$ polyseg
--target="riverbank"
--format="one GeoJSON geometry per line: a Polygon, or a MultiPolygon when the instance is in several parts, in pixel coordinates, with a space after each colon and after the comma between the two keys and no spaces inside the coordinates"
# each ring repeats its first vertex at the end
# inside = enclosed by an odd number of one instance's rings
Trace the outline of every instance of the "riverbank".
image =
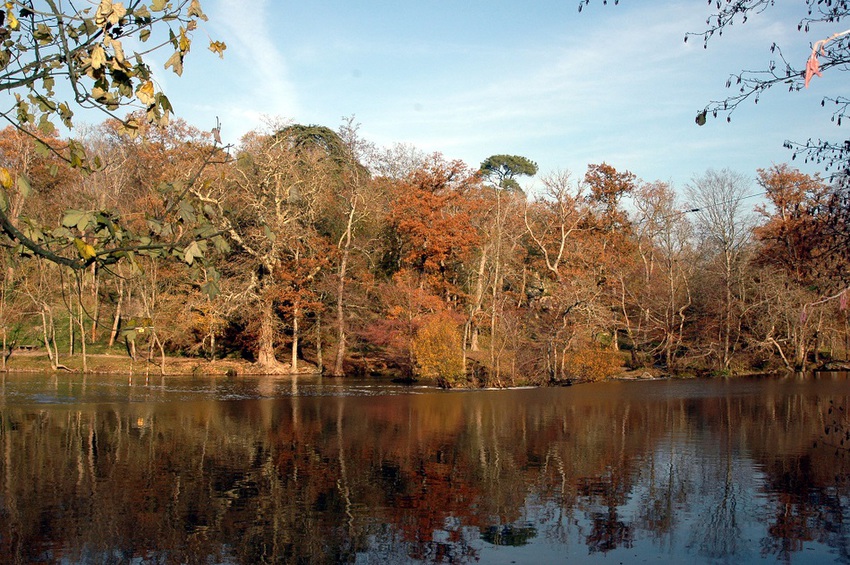
{"type": "MultiPolygon", "coordinates": [[[[212,361],[200,358],[167,356],[163,358],[156,357],[149,360],[141,358],[134,360],[127,355],[112,353],[87,353],[84,370],[83,356],[79,354],[60,356],[60,368],[54,369],[46,352],[35,350],[22,349],[14,351],[0,370],[11,373],[39,373],[62,372],[110,375],[157,375],[174,376],[197,375],[222,376],[259,375],[270,374],[257,364],[247,360],[235,359],[220,359],[212,361]]],[[[645,367],[634,369],[624,369],[613,373],[601,380],[651,380],[670,377],[681,378],[704,376],[712,376],[711,371],[687,372],[672,375],[654,367],[645,367]]],[[[850,371],[850,361],[830,361],[815,369],[819,371],[850,371]]],[[[317,366],[302,360],[298,374],[317,374],[317,366]]],[[[774,374],[776,370],[742,372],[727,376],[748,376],[774,374]]],[[[289,376],[288,365],[281,365],[282,372],[276,373],[280,377],[289,376]]],[[[577,384],[584,381],[568,381],[560,385],[577,384]]]]}
{"type": "Polygon", "coordinates": [[[4,365],[7,372],[61,372],[126,375],[164,375],[168,376],[189,375],[209,375],[232,376],[263,373],[257,365],[248,361],[233,359],[208,360],[196,358],[166,356],[165,358],[157,357],[150,360],[139,358],[134,360],[127,355],[109,354],[86,354],[85,364],[81,354],[60,356],[59,367],[55,370],[46,353],[37,351],[15,350],[4,365]]]}

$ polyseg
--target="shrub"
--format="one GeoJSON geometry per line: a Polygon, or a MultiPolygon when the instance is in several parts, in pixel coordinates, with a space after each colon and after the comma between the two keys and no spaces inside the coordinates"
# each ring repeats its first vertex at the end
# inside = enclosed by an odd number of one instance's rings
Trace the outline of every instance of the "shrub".
{"type": "Polygon", "coordinates": [[[465,378],[462,354],[461,337],[457,323],[445,314],[438,314],[429,317],[419,329],[416,334],[413,341],[413,351],[416,365],[415,370],[418,377],[438,379],[448,386],[452,386],[465,378]]]}
{"type": "Polygon", "coordinates": [[[569,378],[579,381],[596,381],[604,379],[616,374],[622,365],[621,358],[616,352],[593,349],[583,349],[566,352],[564,357],[565,371],[569,378]]]}

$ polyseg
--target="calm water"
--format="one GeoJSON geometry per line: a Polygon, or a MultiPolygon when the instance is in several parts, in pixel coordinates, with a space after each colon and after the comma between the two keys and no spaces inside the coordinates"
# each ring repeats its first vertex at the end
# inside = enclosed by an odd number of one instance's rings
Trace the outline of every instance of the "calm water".
{"type": "Polygon", "coordinates": [[[549,562],[850,563],[850,445],[844,435],[850,428],[850,379],[843,373],[804,378],[623,382],[550,389],[459,392],[314,378],[294,382],[244,378],[126,379],[72,376],[0,376],[0,562],[128,563],[419,562],[544,563],[549,562]]]}

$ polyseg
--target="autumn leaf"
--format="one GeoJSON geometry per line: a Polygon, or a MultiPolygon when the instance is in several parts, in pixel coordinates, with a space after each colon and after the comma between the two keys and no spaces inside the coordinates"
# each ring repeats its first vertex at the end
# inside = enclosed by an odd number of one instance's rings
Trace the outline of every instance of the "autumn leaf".
{"type": "Polygon", "coordinates": [[[126,9],[122,3],[118,3],[112,5],[112,11],[108,17],[108,22],[113,25],[119,25],[120,21],[126,14],[126,9]]]}
{"type": "Polygon", "coordinates": [[[197,17],[203,21],[207,21],[208,19],[206,15],[202,11],[199,0],[191,0],[190,6],[188,10],[187,15],[191,17],[197,17]]]}
{"type": "Polygon", "coordinates": [[[191,41],[186,34],[186,30],[181,27],[178,44],[179,47],[179,51],[183,54],[187,53],[190,49],[191,45],[191,41]]]}
{"type": "Polygon", "coordinates": [[[209,50],[219,55],[220,58],[223,58],[224,52],[227,47],[225,43],[220,41],[211,41],[209,46],[209,50]]]}
{"type": "Polygon", "coordinates": [[[814,75],[822,78],[822,74],[819,68],[819,63],[816,51],[812,51],[811,55],[807,62],[806,66],[805,77],[805,87],[808,88],[811,80],[814,75]]]}
{"type": "Polygon", "coordinates": [[[11,188],[13,183],[13,179],[9,171],[4,167],[0,167],[0,184],[3,188],[7,189],[11,188]]]}
{"type": "Polygon", "coordinates": [[[91,56],[91,65],[93,69],[98,69],[102,68],[105,64],[107,59],[106,54],[104,50],[101,45],[97,45],[92,49],[91,56]]]}
{"type": "Polygon", "coordinates": [[[85,242],[79,238],[75,238],[74,242],[77,248],[78,252],[82,258],[87,260],[95,257],[96,253],[93,246],[85,242]]]}
{"type": "Polygon", "coordinates": [[[120,41],[113,39],[107,35],[104,39],[104,45],[112,48],[114,55],[113,68],[120,70],[125,62],[125,57],[123,47],[120,41]]]}
{"type": "Polygon", "coordinates": [[[164,66],[166,69],[170,67],[174,70],[172,71],[179,76],[181,76],[183,71],[183,57],[180,51],[175,51],[169,58],[166,62],[164,66]]]}
{"type": "Polygon", "coordinates": [[[136,93],[137,97],[142,103],[146,105],[152,105],[155,101],[155,96],[154,86],[152,81],[148,81],[143,84],[137,88],[136,93]]]}
{"type": "Polygon", "coordinates": [[[102,27],[108,25],[114,26],[119,24],[121,19],[126,15],[126,9],[122,3],[113,4],[111,0],[101,0],[95,15],[95,24],[102,27]]]}

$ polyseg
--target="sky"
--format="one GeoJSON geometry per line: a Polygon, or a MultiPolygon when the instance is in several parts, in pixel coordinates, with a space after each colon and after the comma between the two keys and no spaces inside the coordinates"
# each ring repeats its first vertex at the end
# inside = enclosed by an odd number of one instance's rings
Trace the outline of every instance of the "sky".
{"type": "MultiPolygon", "coordinates": [[[[645,181],[667,181],[680,190],[708,169],[728,168],[753,179],[753,192],[758,192],[755,170],[791,160],[791,152],[782,146],[785,139],[836,138],[841,134],[820,102],[823,96],[839,94],[840,83],[834,72],[814,79],[811,88],[794,94],[782,89],[764,94],[757,105],[747,101],[732,115],[732,122],[711,119],[703,128],[694,124],[695,115],[709,102],[732,94],[724,85],[731,72],[767,67],[772,42],[779,43],[788,58],[804,66],[813,41],[842,30],[820,27],[807,34],[797,30],[802,2],[784,2],[713,39],[706,50],[699,38],[683,42],[685,32],[702,32],[710,9],[704,1],[689,0],[604,2],[594,0],[579,13],[577,0],[537,0],[525,3],[496,0],[397,0],[393,2],[334,0],[295,2],[281,0],[201,0],[209,19],[197,32],[181,78],[162,71],[157,78],[181,118],[202,129],[211,129],[220,119],[224,141],[236,142],[247,132],[277,119],[336,128],[352,115],[364,138],[381,146],[403,143],[475,166],[494,153],[522,155],[539,163],[540,176],[562,170],[582,178],[589,164],[606,162],[645,181]],[[228,44],[223,61],[205,49],[206,36],[228,44]]],[[[794,162],[806,173],[819,169],[794,162]]],[[[540,180],[524,183],[533,192],[540,180]]]]}

